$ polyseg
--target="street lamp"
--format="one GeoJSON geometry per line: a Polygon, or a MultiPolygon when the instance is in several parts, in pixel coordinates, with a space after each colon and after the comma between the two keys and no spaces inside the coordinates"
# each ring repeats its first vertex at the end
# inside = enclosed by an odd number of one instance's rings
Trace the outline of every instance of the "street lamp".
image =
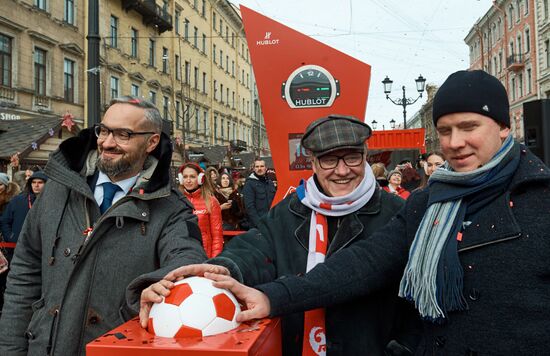
{"type": "Polygon", "coordinates": [[[372,123],[372,129],[375,130],[376,130],[377,125],[377,121],[375,120],[373,120],[372,123]]]}
{"type": "Polygon", "coordinates": [[[396,121],[393,119],[391,119],[390,122],[390,126],[392,130],[395,128],[396,121]]]}
{"type": "MultiPolygon", "coordinates": [[[[421,75],[415,80],[416,84],[416,88],[420,95],[415,99],[407,98],[406,95],[405,86],[402,86],[403,97],[398,99],[393,100],[389,96],[393,82],[388,76],[381,82],[384,86],[384,92],[386,95],[386,99],[390,100],[393,104],[398,105],[403,107],[404,130],[407,128],[406,119],[406,107],[415,103],[418,99],[422,97],[422,94],[425,89],[425,85],[426,79],[421,75]]],[[[395,120],[394,125],[395,127],[395,120]]]]}

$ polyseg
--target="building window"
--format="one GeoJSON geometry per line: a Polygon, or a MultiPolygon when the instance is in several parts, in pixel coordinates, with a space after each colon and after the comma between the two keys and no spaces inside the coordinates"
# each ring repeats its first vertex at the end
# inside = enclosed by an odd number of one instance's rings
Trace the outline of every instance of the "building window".
{"type": "Polygon", "coordinates": [[[527,93],[530,94],[532,89],[532,83],[531,72],[531,68],[527,69],[527,93]]]}
{"type": "Polygon", "coordinates": [[[164,47],[163,46],[162,64],[162,72],[164,73],[168,73],[168,58],[169,60],[168,48],[164,47]]]}
{"type": "Polygon", "coordinates": [[[198,48],[198,29],[195,25],[194,30],[194,47],[197,48],[198,48]]]}
{"type": "Polygon", "coordinates": [[[520,73],[518,76],[518,89],[519,97],[522,97],[523,95],[523,75],[520,73]]]}
{"type": "Polygon", "coordinates": [[[197,0],[193,0],[193,8],[198,11],[198,2],[197,0]]]}
{"type": "Polygon", "coordinates": [[[224,125],[225,122],[223,118],[221,118],[220,133],[220,138],[223,142],[224,125]]]}
{"type": "Polygon", "coordinates": [[[216,21],[217,23],[216,14],[217,13],[213,12],[213,20],[212,22],[213,26],[213,30],[216,30],[216,21]]]}
{"type": "Polygon", "coordinates": [[[205,0],[202,0],[201,13],[202,17],[205,17],[206,9],[206,4],[205,0]]]}
{"type": "Polygon", "coordinates": [[[110,86],[111,99],[117,98],[119,95],[119,78],[112,76],[111,75],[110,86]]]}
{"type": "Polygon", "coordinates": [[[136,58],[137,58],[138,52],[138,30],[134,28],[131,28],[131,49],[130,53],[131,57],[136,58]]]}
{"type": "Polygon", "coordinates": [[[74,68],[75,62],[69,59],[64,59],[64,97],[65,101],[70,102],[74,102],[74,68]]]}
{"type": "Polygon", "coordinates": [[[169,120],[169,99],[167,96],[163,96],[163,119],[168,120],[169,120]]]}
{"type": "Polygon", "coordinates": [[[205,93],[206,93],[206,85],[207,83],[206,84],[207,79],[206,81],[207,76],[206,72],[203,72],[202,75],[202,92],[205,93]]]}
{"type": "Polygon", "coordinates": [[[216,63],[216,46],[217,45],[213,44],[213,62],[216,63]]]}
{"type": "Polygon", "coordinates": [[[229,73],[229,57],[230,56],[226,55],[226,59],[225,66],[226,73],[229,73]]]}
{"type": "Polygon", "coordinates": [[[508,8],[508,24],[509,28],[512,28],[514,15],[513,12],[514,9],[512,4],[510,4],[508,8]]]}
{"type": "Polygon", "coordinates": [[[140,90],[139,86],[135,84],[131,84],[131,95],[135,97],[139,97],[140,95],[140,90]]]}
{"type": "Polygon", "coordinates": [[[529,0],[524,0],[524,14],[527,15],[528,15],[529,11],[529,0]]]}
{"type": "Polygon", "coordinates": [[[528,53],[530,52],[530,31],[531,30],[527,29],[525,31],[525,52],[528,53]]]}
{"type": "Polygon", "coordinates": [[[149,101],[154,104],[156,105],[156,92],[154,91],[150,91],[149,94],[149,101]]]}
{"type": "Polygon", "coordinates": [[[515,87],[516,85],[515,78],[512,78],[511,81],[512,96],[512,100],[513,102],[516,98],[516,87],[515,87]]]}
{"type": "Polygon", "coordinates": [[[39,48],[35,48],[34,61],[34,77],[35,93],[39,95],[46,95],[46,56],[47,52],[39,48]]]}
{"type": "Polygon", "coordinates": [[[180,33],[180,10],[176,10],[175,13],[174,25],[175,33],[179,35],[180,33]]]}
{"type": "Polygon", "coordinates": [[[220,63],[219,64],[222,69],[223,67],[223,50],[220,50],[219,52],[220,54],[219,59],[220,63]]]}
{"type": "Polygon", "coordinates": [[[198,67],[194,67],[194,89],[198,90],[199,71],[199,69],[198,67]]]}
{"type": "Polygon", "coordinates": [[[74,0],[65,0],[64,3],[64,21],[69,24],[73,25],[74,23],[74,0]]]}
{"type": "Polygon", "coordinates": [[[203,32],[202,37],[202,53],[206,53],[206,36],[203,32]]]}
{"type": "Polygon", "coordinates": [[[550,40],[545,40],[544,44],[545,48],[545,54],[546,60],[545,62],[546,68],[550,67],[550,40]]]}
{"type": "Polygon", "coordinates": [[[203,124],[205,135],[209,128],[208,121],[208,112],[209,111],[205,110],[203,112],[203,124]]]}
{"type": "Polygon", "coordinates": [[[152,39],[150,39],[149,42],[149,59],[148,63],[149,65],[154,67],[155,65],[155,49],[156,41],[152,39]]]}
{"type": "Polygon", "coordinates": [[[214,115],[214,143],[217,143],[217,134],[218,120],[218,116],[215,112],[214,115]]]}
{"type": "Polygon", "coordinates": [[[0,34],[0,85],[11,87],[12,85],[12,38],[9,37],[3,34],[0,34]]]}
{"type": "Polygon", "coordinates": [[[180,107],[181,103],[178,101],[176,101],[175,104],[175,108],[176,122],[176,126],[177,128],[181,127],[181,112],[180,107]]]}
{"type": "Polygon", "coordinates": [[[223,22],[221,18],[219,21],[219,32],[222,37],[223,35],[223,22]]]}
{"type": "Polygon", "coordinates": [[[185,83],[189,84],[190,80],[190,63],[187,61],[185,61],[185,69],[184,67],[185,73],[185,83]]]}
{"type": "Polygon", "coordinates": [[[46,11],[47,3],[46,5],[46,0],[35,0],[34,3],[35,7],[36,7],[42,10],[46,11]]]}
{"type": "Polygon", "coordinates": [[[200,117],[200,111],[198,107],[197,107],[195,111],[195,125],[196,135],[198,136],[200,125],[199,127],[200,117]]]}
{"type": "Polygon", "coordinates": [[[181,66],[179,54],[178,56],[176,53],[175,58],[175,70],[176,78],[177,80],[181,80],[181,66]]]}
{"type": "Polygon", "coordinates": [[[235,62],[236,61],[232,60],[232,68],[231,66],[232,70],[231,73],[234,78],[235,74],[235,62]]]}
{"type": "Polygon", "coordinates": [[[235,35],[232,31],[231,38],[231,45],[234,49],[235,45],[235,35]]]}
{"type": "Polygon", "coordinates": [[[118,18],[114,16],[111,15],[110,22],[110,46],[116,48],[118,47],[118,18]]]}
{"type": "Polygon", "coordinates": [[[223,96],[224,92],[223,88],[223,84],[220,84],[220,102],[223,103],[223,96]]]}
{"type": "Polygon", "coordinates": [[[214,96],[214,100],[217,100],[217,80],[214,80],[213,83],[214,96]]]}
{"type": "Polygon", "coordinates": [[[186,18],[184,21],[184,39],[188,41],[189,39],[189,24],[190,24],[188,19],[186,18]]]}
{"type": "Polygon", "coordinates": [[[226,104],[229,105],[229,91],[230,91],[228,87],[226,90],[226,104]]]}

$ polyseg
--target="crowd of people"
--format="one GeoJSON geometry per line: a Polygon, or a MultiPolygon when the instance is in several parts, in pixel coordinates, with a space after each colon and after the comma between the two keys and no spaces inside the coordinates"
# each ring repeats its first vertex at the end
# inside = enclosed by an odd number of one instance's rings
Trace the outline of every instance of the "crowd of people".
{"type": "Polygon", "coordinates": [[[330,115],[317,119],[306,127],[300,143],[311,155],[312,175],[273,207],[276,184],[270,177],[264,160],[255,160],[250,175],[239,175],[232,171],[185,161],[178,169],[177,185],[170,178],[172,148],[156,106],[135,96],[113,99],[100,124],[64,141],[51,156],[45,170],[17,175],[25,183],[17,184],[0,172],[0,220],[3,241],[17,243],[15,251],[0,254],[0,276],[8,278],[0,321],[0,355],[47,354],[84,354],[86,343],[137,315],[145,328],[152,304],[169,295],[175,281],[188,275],[203,275],[214,280],[214,285],[230,289],[246,306],[238,321],[281,315],[283,355],[490,355],[545,354],[549,339],[544,332],[550,313],[543,307],[550,296],[549,269],[545,263],[550,245],[545,236],[547,222],[539,215],[550,210],[550,170],[525,147],[515,142],[510,133],[509,105],[506,90],[496,78],[482,71],[460,71],[452,74],[436,93],[433,103],[433,119],[442,148],[388,168],[383,163],[368,164],[368,140],[372,132],[368,125],[352,116],[330,115]],[[223,239],[230,232],[236,232],[231,239],[223,239]]]}

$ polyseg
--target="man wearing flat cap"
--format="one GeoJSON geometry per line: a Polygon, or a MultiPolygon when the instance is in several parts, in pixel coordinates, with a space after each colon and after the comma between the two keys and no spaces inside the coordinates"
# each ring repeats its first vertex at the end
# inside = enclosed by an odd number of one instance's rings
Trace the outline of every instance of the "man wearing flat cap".
{"type": "Polygon", "coordinates": [[[250,309],[241,314],[240,320],[291,313],[370,296],[389,286],[399,285],[399,295],[413,302],[424,321],[423,335],[416,353],[422,355],[548,355],[550,305],[550,221],[547,216],[550,209],[550,170],[524,146],[515,142],[510,134],[509,104],[506,90],[498,79],[481,70],[456,72],[447,79],[437,92],[433,104],[433,119],[447,163],[430,176],[428,187],[411,195],[403,208],[391,222],[372,236],[338,252],[303,277],[292,276],[259,286],[260,291],[239,285],[225,276],[214,276],[219,287],[230,287],[238,298],[245,300],[250,309]]]}
{"type": "MultiPolygon", "coordinates": [[[[366,141],[372,133],[370,127],[356,118],[337,115],[332,115],[315,121],[308,126],[302,138],[301,144],[312,153],[313,176],[301,183],[297,190],[275,206],[260,220],[259,227],[232,239],[221,254],[207,262],[220,266],[205,265],[187,266],[174,271],[162,281],[147,288],[142,294],[142,324],[146,325],[146,315],[151,302],[160,300],[160,296],[166,296],[173,285],[170,281],[180,276],[215,271],[228,273],[239,281],[251,286],[299,274],[304,274],[318,264],[330,259],[333,254],[360,240],[370,239],[373,232],[387,223],[403,204],[403,200],[377,188],[375,179],[366,159],[366,141]]],[[[347,303],[305,313],[295,313],[282,319],[283,355],[319,355],[327,353],[331,355],[384,355],[385,348],[388,355],[411,355],[416,346],[417,337],[416,330],[420,325],[412,307],[397,297],[397,285],[382,289],[367,298],[360,298],[347,303]]]]}

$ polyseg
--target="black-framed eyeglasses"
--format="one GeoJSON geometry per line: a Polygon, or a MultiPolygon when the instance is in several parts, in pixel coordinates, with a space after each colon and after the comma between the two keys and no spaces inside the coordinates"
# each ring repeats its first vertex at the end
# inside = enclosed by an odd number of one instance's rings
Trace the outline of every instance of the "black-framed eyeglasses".
{"type": "Polygon", "coordinates": [[[359,152],[353,152],[342,156],[330,155],[331,154],[320,156],[322,157],[317,158],[319,164],[322,169],[333,169],[337,167],[340,160],[343,160],[345,164],[349,167],[356,167],[362,164],[364,160],[363,153],[359,152]]]}
{"type": "Polygon", "coordinates": [[[125,143],[129,141],[133,137],[131,136],[140,135],[155,134],[155,132],[135,132],[131,130],[125,129],[112,129],[108,127],[103,124],[98,124],[94,126],[94,131],[97,138],[104,140],[108,138],[109,134],[113,134],[114,140],[118,143],[125,143]]]}

